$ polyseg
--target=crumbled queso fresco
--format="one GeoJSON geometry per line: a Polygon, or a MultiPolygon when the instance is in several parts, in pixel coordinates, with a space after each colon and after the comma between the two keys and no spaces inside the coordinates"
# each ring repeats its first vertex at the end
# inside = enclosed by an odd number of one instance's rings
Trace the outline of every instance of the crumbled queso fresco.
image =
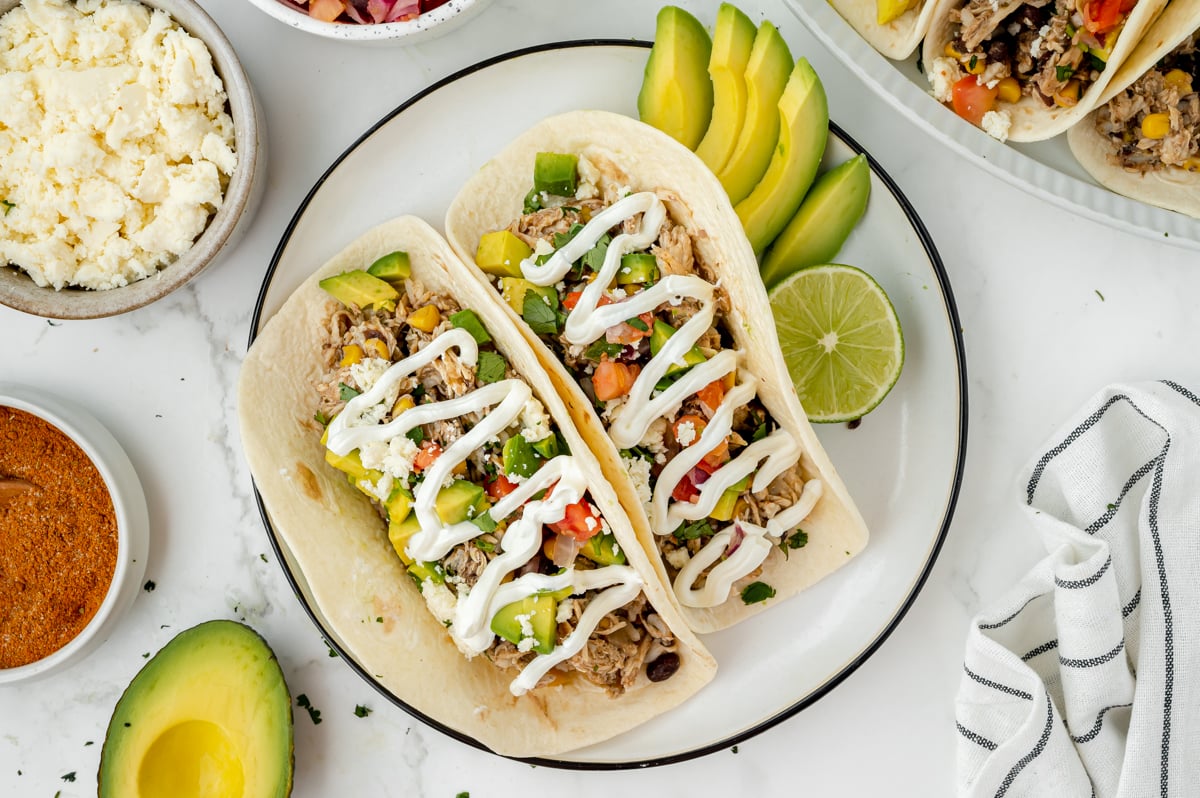
{"type": "Polygon", "coordinates": [[[38,285],[108,289],[146,277],[187,251],[217,208],[236,165],[232,120],[225,110],[226,95],[206,46],[177,26],[166,13],[129,0],[27,0],[0,18],[0,264],[8,263],[26,270],[38,285]]]}

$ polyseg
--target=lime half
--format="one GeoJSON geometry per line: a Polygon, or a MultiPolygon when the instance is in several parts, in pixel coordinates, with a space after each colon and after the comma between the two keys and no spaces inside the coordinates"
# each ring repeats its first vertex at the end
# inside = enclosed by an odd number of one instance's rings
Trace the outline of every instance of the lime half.
{"type": "Polygon", "coordinates": [[[904,361],[904,345],[900,322],[885,292],[869,274],[852,266],[832,264],[802,268],[776,285],[768,292],[784,357],[807,417],[811,422],[843,422],[859,418],[878,406],[898,379],[904,361]]]}

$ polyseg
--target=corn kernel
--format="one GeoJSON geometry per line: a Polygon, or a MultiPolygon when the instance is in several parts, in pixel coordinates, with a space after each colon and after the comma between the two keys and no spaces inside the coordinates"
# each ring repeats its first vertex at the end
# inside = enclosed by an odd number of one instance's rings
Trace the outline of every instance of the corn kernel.
{"type": "Polygon", "coordinates": [[[467,461],[461,461],[452,468],[452,474],[462,477],[467,475],[467,461]]]}
{"type": "Polygon", "coordinates": [[[949,57],[957,59],[961,59],[964,55],[955,48],[953,41],[951,41],[946,43],[944,50],[944,54],[949,57]]]}
{"type": "Polygon", "coordinates": [[[1182,168],[1190,172],[1200,172],[1200,156],[1192,156],[1183,161],[1182,168]]]}
{"type": "Polygon", "coordinates": [[[388,347],[384,341],[376,338],[369,338],[364,341],[364,347],[365,353],[369,354],[373,357],[386,360],[389,359],[388,347]]]}
{"type": "Polygon", "coordinates": [[[736,371],[730,371],[722,379],[723,386],[727,392],[735,386],[736,380],[736,371]]]}
{"type": "Polygon", "coordinates": [[[1078,80],[1072,79],[1067,82],[1053,97],[1055,104],[1061,107],[1072,107],[1077,104],[1080,96],[1081,85],[1078,80]]]}
{"type": "Polygon", "coordinates": [[[1171,126],[1169,114],[1164,113],[1152,113],[1143,118],[1141,125],[1141,131],[1143,136],[1150,139],[1163,139],[1170,131],[1171,126]]]}
{"type": "Polygon", "coordinates": [[[431,333],[441,320],[440,313],[435,305],[427,305],[410,314],[407,321],[414,328],[427,333],[431,333]]]}
{"type": "Polygon", "coordinates": [[[1171,69],[1164,77],[1164,81],[1168,87],[1177,89],[1181,95],[1191,93],[1192,89],[1192,78],[1190,74],[1179,69],[1171,69]]]}
{"type": "Polygon", "coordinates": [[[1001,102],[1010,103],[1015,103],[1019,101],[1021,97],[1021,88],[1019,83],[1016,78],[1009,76],[999,80],[997,84],[998,98],[1001,102]]]}
{"type": "Polygon", "coordinates": [[[342,367],[353,365],[361,361],[364,353],[362,348],[355,344],[348,344],[343,349],[343,356],[340,363],[342,367]]]}
{"type": "Polygon", "coordinates": [[[977,55],[972,55],[966,58],[960,59],[964,65],[967,72],[974,75],[980,75],[986,70],[986,59],[977,55]]]}
{"type": "Polygon", "coordinates": [[[414,407],[415,403],[411,395],[406,394],[398,399],[394,404],[392,410],[392,416],[393,418],[414,407]]]}

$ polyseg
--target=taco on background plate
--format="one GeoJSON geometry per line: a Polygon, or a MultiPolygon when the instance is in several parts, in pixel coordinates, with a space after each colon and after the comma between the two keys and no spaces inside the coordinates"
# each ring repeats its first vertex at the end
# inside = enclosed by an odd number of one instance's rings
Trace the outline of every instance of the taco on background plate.
{"type": "Polygon", "coordinates": [[[1112,77],[1166,4],[1163,0],[939,0],[923,49],[923,65],[935,98],[951,106],[961,116],[999,140],[1030,141],[1046,139],[1063,132],[1097,105],[1112,77]]]}
{"type": "Polygon", "coordinates": [[[666,576],[691,628],[704,633],[726,627],[807,587],[849,561],[867,542],[867,528],[805,417],[783,361],[769,305],[752,250],[719,182],[694,154],[652,127],[614,113],[587,111],[560,115],[540,122],[482,167],[452,202],[446,218],[447,237],[462,258],[475,261],[477,279],[503,301],[504,311],[528,336],[620,496],[655,566],[666,576]]]}
{"type": "Polygon", "coordinates": [[[1112,80],[1105,102],[1068,132],[1068,143],[1076,159],[1101,184],[1122,195],[1200,218],[1200,82],[1200,52],[1200,3],[1169,5],[1112,80]]]}
{"type": "Polygon", "coordinates": [[[331,630],[366,671],[407,705],[505,755],[546,755],[598,742],[662,713],[691,696],[712,678],[716,665],[685,624],[638,542],[622,507],[525,340],[432,228],[417,218],[403,217],[367,232],[305,281],[264,328],[247,355],[239,381],[239,418],[247,459],[276,532],[292,554],[331,630]]]}
{"type": "Polygon", "coordinates": [[[916,50],[930,26],[937,0],[829,0],[832,6],[873,48],[886,57],[892,59],[906,59],[916,50]]]}

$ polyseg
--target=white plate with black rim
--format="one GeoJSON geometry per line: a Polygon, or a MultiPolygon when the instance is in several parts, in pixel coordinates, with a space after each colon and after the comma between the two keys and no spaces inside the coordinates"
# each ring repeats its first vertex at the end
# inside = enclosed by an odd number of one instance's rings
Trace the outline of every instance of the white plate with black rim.
{"type": "Polygon", "coordinates": [[[1200,220],[1116,194],[1096,182],[1072,156],[1064,134],[1045,141],[1025,143],[1002,143],[970,124],[932,97],[917,53],[902,61],[889,60],[878,53],[824,0],[784,0],[786,4],[825,46],[882,98],[932,136],[935,142],[956,152],[979,167],[1028,192],[1059,207],[1112,228],[1200,250],[1200,220]]]}
{"type": "MultiPolygon", "coordinates": [[[[907,356],[903,374],[884,403],[853,430],[844,425],[820,427],[818,433],[871,528],[872,538],[864,554],[810,590],[733,628],[704,638],[720,665],[716,679],[691,701],[617,738],[554,758],[529,761],[557,767],[602,769],[667,764],[725,748],[789,718],[838,685],[876,649],[900,621],[923,584],[946,535],[958,493],[966,446],[966,375],[958,319],[946,273],[921,221],[892,181],[872,162],[872,193],[867,212],[838,259],[870,270],[889,294],[904,326],[907,356]]],[[[251,340],[305,277],[368,228],[401,214],[417,214],[440,229],[447,204],[470,175],[514,137],[543,117],[576,108],[605,109],[636,116],[635,102],[647,57],[646,44],[626,41],[588,41],[550,44],[499,56],[452,75],[407,101],[369,130],[330,167],[303,201],[281,239],[263,284],[252,324],[251,340]],[[516,94],[516,88],[537,82],[539,92],[516,94]],[[464,124],[464,109],[488,124],[464,124]],[[603,75],[605,79],[579,82],[578,74],[603,75]]],[[[342,659],[389,699],[444,733],[475,746],[480,744],[403,704],[359,665],[331,629],[288,549],[262,512],[271,541],[302,604],[342,659]]],[[[826,155],[826,167],[862,150],[834,125],[826,155]]]]}

